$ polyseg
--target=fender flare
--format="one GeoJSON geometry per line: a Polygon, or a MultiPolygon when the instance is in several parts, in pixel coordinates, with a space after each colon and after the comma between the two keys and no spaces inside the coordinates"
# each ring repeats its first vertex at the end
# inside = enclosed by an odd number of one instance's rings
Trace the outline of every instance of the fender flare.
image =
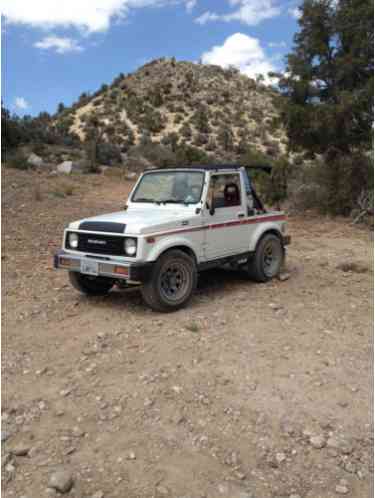
{"type": "Polygon", "coordinates": [[[177,249],[182,250],[193,257],[197,265],[199,261],[197,256],[196,249],[189,239],[181,236],[175,237],[164,238],[156,243],[154,248],[150,251],[148,259],[150,261],[155,261],[163,254],[169,250],[173,249],[177,249]]]}
{"type": "Polygon", "coordinates": [[[282,234],[279,227],[276,223],[271,222],[260,225],[256,230],[252,238],[255,242],[253,246],[250,246],[250,251],[255,252],[258,246],[260,241],[267,233],[271,233],[279,237],[281,243],[284,250],[284,248],[282,234]]]}

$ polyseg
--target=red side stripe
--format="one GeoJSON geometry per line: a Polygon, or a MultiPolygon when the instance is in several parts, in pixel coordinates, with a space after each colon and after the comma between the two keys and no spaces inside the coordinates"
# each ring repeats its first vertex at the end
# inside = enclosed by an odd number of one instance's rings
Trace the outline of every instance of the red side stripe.
{"type": "Polygon", "coordinates": [[[254,224],[263,222],[276,221],[283,221],[286,219],[285,215],[272,215],[272,216],[242,219],[242,220],[231,221],[223,223],[208,225],[186,228],[179,229],[173,231],[161,232],[148,235],[148,237],[159,237],[181,233],[193,232],[198,231],[210,229],[216,229],[240,225],[254,224]]]}

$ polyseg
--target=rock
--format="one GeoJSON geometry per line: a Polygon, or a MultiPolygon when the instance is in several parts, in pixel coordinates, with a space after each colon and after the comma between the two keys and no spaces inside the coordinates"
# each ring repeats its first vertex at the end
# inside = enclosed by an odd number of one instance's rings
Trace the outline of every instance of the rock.
{"type": "Polygon", "coordinates": [[[86,435],[85,431],[80,428],[76,426],[75,428],[74,426],[72,433],[73,431],[73,436],[78,438],[83,437],[86,435]]]}
{"type": "Polygon", "coordinates": [[[104,493],[101,491],[96,492],[93,496],[92,494],[92,498],[104,498],[104,493]]]}
{"type": "Polygon", "coordinates": [[[315,436],[310,437],[310,443],[314,448],[319,449],[323,448],[326,444],[326,441],[324,437],[325,436],[319,435],[315,436]]]}
{"type": "Polygon", "coordinates": [[[137,173],[133,172],[128,172],[126,175],[126,179],[129,180],[135,180],[137,177],[137,173]]]}
{"type": "Polygon", "coordinates": [[[106,174],[106,173],[110,168],[110,166],[106,165],[101,165],[97,168],[99,168],[99,170],[102,174],[106,174]]]}
{"type": "Polygon", "coordinates": [[[351,473],[356,473],[357,467],[356,469],[356,465],[353,462],[349,461],[348,461],[344,463],[343,467],[346,472],[351,473]]]}
{"type": "Polygon", "coordinates": [[[15,467],[12,463],[8,463],[5,467],[5,470],[10,473],[13,473],[15,471],[15,467]]]}
{"type": "Polygon", "coordinates": [[[269,303],[269,306],[272,310],[277,311],[282,309],[283,307],[282,305],[275,303],[269,303]]]}
{"type": "Polygon", "coordinates": [[[43,166],[44,162],[42,158],[36,154],[35,153],[31,153],[28,158],[27,161],[27,163],[35,167],[39,167],[43,166]]]}
{"type": "Polygon", "coordinates": [[[136,460],[136,456],[134,452],[130,452],[127,457],[128,460],[136,460]]]}
{"type": "Polygon", "coordinates": [[[239,459],[237,453],[234,451],[231,452],[231,453],[227,455],[225,459],[225,463],[230,466],[237,466],[239,462],[239,459]]]}
{"type": "Polygon", "coordinates": [[[349,491],[348,487],[344,485],[337,485],[335,489],[336,493],[344,495],[348,493],[349,491]]]}
{"type": "Polygon", "coordinates": [[[169,490],[164,486],[160,485],[156,487],[157,495],[158,496],[168,496],[169,494],[169,490]]]}
{"type": "Polygon", "coordinates": [[[68,493],[73,486],[74,482],[73,477],[70,471],[61,469],[57,471],[50,476],[49,482],[48,486],[51,488],[56,490],[62,493],[68,493]]]}
{"type": "Polygon", "coordinates": [[[56,169],[58,173],[70,174],[75,170],[79,169],[76,164],[75,164],[71,161],[64,161],[58,165],[56,169]]]}
{"type": "Polygon", "coordinates": [[[347,455],[353,452],[353,448],[352,444],[349,441],[342,438],[338,438],[331,436],[327,441],[327,447],[331,448],[332,449],[340,451],[341,454],[347,455]]]}
{"type": "Polygon", "coordinates": [[[12,455],[10,453],[6,453],[1,459],[1,466],[4,467],[12,460],[12,455]]]}
{"type": "Polygon", "coordinates": [[[282,282],[285,281],[289,280],[291,278],[291,274],[288,272],[283,272],[278,275],[278,280],[282,282]]]}
{"type": "Polygon", "coordinates": [[[56,490],[51,488],[47,488],[46,491],[46,495],[49,497],[55,497],[57,496],[57,492],[56,490]]]}
{"type": "Polygon", "coordinates": [[[283,463],[286,459],[286,455],[284,453],[280,452],[281,453],[276,453],[276,460],[278,464],[279,464],[283,463]]]}
{"type": "Polygon", "coordinates": [[[301,496],[297,494],[293,494],[288,498],[301,498],[301,496]]]}
{"type": "Polygon", "coordinates": [[[1,431],[1,442],[4,442],[8,440],[9,439],[10,435],[9,433],[5,431],[1,431]]]}
{"type": "Polygon", "coordinates": [[[30,447],[21,443],[17,445],[11,450],[11,453],[16,456],[27,456],[30,450],[30,447]]]}

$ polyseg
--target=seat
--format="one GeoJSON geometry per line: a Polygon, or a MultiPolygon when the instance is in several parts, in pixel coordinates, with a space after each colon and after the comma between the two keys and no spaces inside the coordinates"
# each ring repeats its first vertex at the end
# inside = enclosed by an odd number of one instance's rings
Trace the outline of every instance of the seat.
{"type": "Polygon", "coordinates": [[[238,186],[234,183],[230,183],[225,186],[224,191],[224,203],[225,207],[235,206],[241,204],[240,199],[240,194],[238,186]]]}

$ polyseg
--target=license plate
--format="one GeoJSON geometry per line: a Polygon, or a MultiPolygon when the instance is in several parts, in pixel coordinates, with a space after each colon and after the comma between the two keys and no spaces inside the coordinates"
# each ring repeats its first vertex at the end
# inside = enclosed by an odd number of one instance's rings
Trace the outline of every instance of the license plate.
{"type": "Polygon", "coordinates": [[[99,267],[98,262],[94,261],[86,260],[81,260],[81,265],[80,269],[81,273],[89,275],[97,276],[99,272],[99,267]]]}

